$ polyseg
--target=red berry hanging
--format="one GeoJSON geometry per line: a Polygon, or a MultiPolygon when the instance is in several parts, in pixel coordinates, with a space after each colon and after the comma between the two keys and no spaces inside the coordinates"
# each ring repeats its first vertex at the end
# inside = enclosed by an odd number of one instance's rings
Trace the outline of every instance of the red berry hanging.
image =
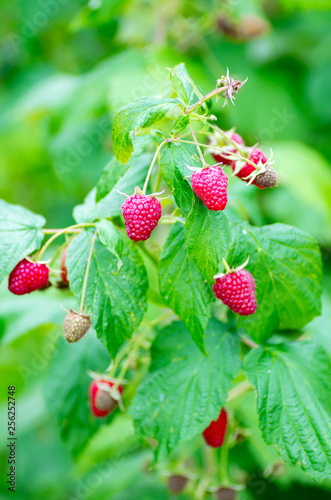
{"type": "MultiPolygon", "coordinates": [[[[220,139],[219,141],[213,140],[212,145],[214,141],[215,146],[220,147],[226,147],[228,152],[221,153],[219,152],[210,152],[217,163],[222,163],[226,165],[231,165],[232,161],[230,157],[232,153],[236,153],[239,151],[233,147],[233,145],[225,140],[220,139]]],[[[228,135],[229,139],[240,146],[244,146],[245,145],[244,141],[240,135],[234,132],[229,131],[228,133],[225,133],[225,135],[228,135]]]]}
{"type": "Polygon", "coordinates": [[[224,210],[227,203],[227,189],[228,179],[225,173],[219,168],[209,166],[200,170],[195,170],[192,175],[191,181],[192,188],[195,193],[204,203],[208,209],[215,211],[224,210]]]}
{"type": "Polygon", "coordinates": [[[235,271],[231,271],[219,277],[216,276],[216,283],[212,286],[216,297],[222,301],[226,305],[234,312],[245,316],[253,314],[256,310],[257,306],[255,294],[255,282],[253,277],[249,272],[244,269],[242,269],[235,271]]]}
{"type": "Polygon", "coordinates": [[[223,407],[218,418],[216,421],[212,421],[208,427],[204,430],[203,435],[205,440],[208,445],[214,448],[221,447],[225,439],[227,428],[227,424],[228,420],[227,413],[223,407]]]}
{"type": "Polygon", "coordinates": [[[8,288],[14,295],[23,295],[45,287],[48,283],[49,273],[49,267],[45,264],[35,262],[31,262],[26,259],[24,259],[18,263],[9,276],[8,288]]]}
{"type": "MultiPolygon", "coordinates": [[[[256,175],[252,183],[261,189],[268,188],[277,187],[277,178],[276,173],[274,169],[271,165],[267,165],[265,171],[260,174],[257,173],[257,168],[256,168],[250,163],[239,160],[232,162],[232,169],[236,176],[246,182],[250,182],[250,178],[255,172],[256,175]]],[[[254,147],[249,156],[249,160],[257,166],[266,164],[268,160],[262,150],[254,147]]]]}
{"type": "Polygon", "coordinates": [[[127,233],[130,239],[135,241],[146,240],[150,237],[152,231],[156,227],[161,216],[162,210],[160,201],[155,197],[142,194],[133,194],[127,198],[122,207],[122,212],[124,217],[127,233]]]}
{"type": "MultiPolygon", "coordinates": [[[[111,413],[114,410],[118,403],[118,399],[116,399],[110,394],[110,389],[114,386],[115,382],[107,380],[101,379],[91,381],[89,396],[90,394],[90,406],[92,414],[97,417],[100,418],[104,417],[111,413]]],[[[117,393],[119,399],[123,391],[123,386],[119,385],[117,393]]]]}

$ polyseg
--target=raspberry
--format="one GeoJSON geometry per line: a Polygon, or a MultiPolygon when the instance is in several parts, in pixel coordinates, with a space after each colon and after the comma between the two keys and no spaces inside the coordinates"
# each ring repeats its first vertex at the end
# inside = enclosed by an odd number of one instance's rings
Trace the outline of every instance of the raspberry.
{"type": "MultiPolygon", "coordinates": [[[[245,162],[239,172],[235,173],[237,177],[248,183],[249,179],[244,179],[256,170],[252,164],[245,162]]],[[[252,162],[257,165],[260,161],[264,164],[268,161],[262,150],[258,149],[259,148],[254,148],[251,153],[249,159],[252,162]]],[[[258,183],[257,178],[251,183],[264,190],[264,185],[258,183]]],[[[238,160],[232,162],[232,170],[235,171],[238,160]]],[[[277,178],[276,181],[277,183],[277,178]]]]}
{"type": "Polygon", "coordinates": [[[68,286],[69,284],[69,282],[67,276],[67,268],[65,263],[66,259],[66,255],[68,250],[68,247],[66,247],[62,254],[61,259],[61,268],[62,286],[68,286]]]}
{"type": "Polygon", "coordinates": [[[36,262],[31,262],[25,259],[19,262],[10,274],[9,278],[8,287],[9,291],[16,295],[23,295],[29,293],[47,286],[49,275],[49,269],[47,265],[36,262]]]}
{"type": "Polygon", "coordinates": [[[208,427],[204,430],[203,435],[205,440],[208,445],[214,448],[221,447],[224,441],[227,429],[227,423],[228,419],[227,417],[227,413],[223,407],[218,418],[216,421],[212,421],[208,427]]]}
{"type": "Polygon", "coordinates": [[[122,207],[123,214],[126,228],[129,238],[135,241],[146,240],[150,237],[152,231],[156,227],[161,216],[162,211],[160,201],[156,198],[146,195],[134,194],[127,198],[122,207]]]}
{"type": "Polygon", "coordinates": [[[213,286],[213,290],[217,298],[221,300],[225,304],[234,312],[245,316],[253,314],[257,307],[255,292],[255,282],[253,276],[247,271],[241,268],[241,270],[223,275],[222,277],[216,278],[216,282],[213,286]]]}
{"type": "MultiPolygon", "coordinates": [[[[229,148],[228,152],[221,153],[213,152],[211,153],[213,157],[217,163],[222,163],[226,165],[231,165],[232,161],[229,157],[232,153],[237,153],[236,149],[232,147],[230,148],[232,145],[224,140],[224,142],[217,142],[217,145],[222,146],[229,146],[229,148]]],[[[232,133],[229,137],[231,141],[232,141],[241,146],[245,145],[244,141],[240,135],[236,133],[232,133]]]]}
{"type": "Polygon", "coordinates": [[[70,309],[65,319],[64,326],[64,338],[70,343],[76,342],[82,338],[87,332],[91,326],[90,317],[89,315],[82,314],[71,309],[70,309]]]}
{"type": "MultiPolygon", "coordinates": [[[[90,406],[92,414],[97,417],[101,418],[106,416],[114,410],[117,405],[117,400],[112,397],[106,386],[110,388],[114,387],[114,382],[108,380],[101,379],[92,381],[90,388],[90,406]]],[[[119,395],[121,395],[123,391],[123,386],[119,384],[118,391],[119,395]]]]}
{"type": "Polygon", "coordinates": [[[215,211],[223,210],[226,206],[227,202],[227,189],[228,179],[225,173],[220,168],[208,167],[201,170],[197,170],[193,172],[191,180],[192,188],[195,193],[204,203],[208,209],[215,211]]]}

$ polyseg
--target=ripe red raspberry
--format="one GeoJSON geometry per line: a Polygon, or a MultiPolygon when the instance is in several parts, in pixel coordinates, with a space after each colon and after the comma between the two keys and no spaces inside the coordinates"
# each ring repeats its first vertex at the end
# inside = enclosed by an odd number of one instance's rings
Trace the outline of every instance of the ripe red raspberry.
{"type": "Polygon", "coordinates": [[[49,276],[49,269],[47,265],[36,262],[31,262],[25,259],[19,262],[10,274],[8,284],[8,288],[13,294],[20,295],[26,294],[42,288],[47,285],[49,276]]]}
{"type": "MultiPolygon", "coordinates": [[[[251,161],[256,165],[261,161],[264,164],[268,161],[262,150],[258,149],[259,148],[254,148],[251,153],[249,159],[251,161]]],[[[249,179],[244,179],[256,170],[251,164],[246,162],[242,166],[241,170],[235,175],[239,178],[248,183],[249,179]]],[[[258,184],[257,178],[251,183],[263,190],[265,186],[258,184]]],[[[235,171],[235,169],[238,164],[239,160],[232,162],[232,170],[235,171]]]]}
{"type": "Polygon", "coordinates": [[[235,272],[231,272],[224,275],[222,277],[216,278],[216,282],[213,286],[213,290],[217,298],[221,300],[225,304],[234,312],[245,316],[253,314],[257,307],[255,292],[255,282],[253,277],[249,272],[244,269],[235,272]]]}
{"type": "Polygon", "coordinates": [[[192,189],[195,193],[204,203],[208,209],[215,211],[224,210],[227,203],[227,189],[228,179],[225,173],[220,168],[212,167],[208,167],[201,170],[197,170],[193,172],[191,180],[192,189]]]}
{"type": "MultiPolygon", "coordinates": [[[[100,379],[98,380],[93,380],[90,386],[90,406],[92,414],[97,417],[100,418],[104,417],[111,413],[114,410],[118,403],[116,399],[111,396],[110,392],[107,391],[107,387],[102,387],[107,385],[110,389],[114,386],[114,382],[108,380],[100,379]]],[[[119,384],[118,391],[121,396],[123,390],[123,386],[119,384]]]]}
{"type": "Polygon", "coordinates": [[[152,231],[156,227],[161,216],[162,211],[160,201],[156,198],[146,195],[134,194],[127,198],[122,207],[123,214],[126,228],[129,238],[135,241],[146,240],[150,237],[152,231]]]}
{"type": "MultiPolygon", "coordinates": [[[[232,161],[229,157],[232,153],[237,153],[237,149],[236,149],[232,147],[230,148],[232,145],[224,140],[224,142],[219,142],[218,141],[217,146],[228,146],[229,148],[228,152],[221,153],[215,152],[211,153],[213,157],[217,163],[222,163],[226,165],[231,165],[232,161]]],[[[245,145],[244,141],[240,135],[236,133],[231,133],[233,134],[229,135],[229,139],[233,142],[234,142],[240,146],[244,146],[245,145]]]]}
{"type": "Polygon", "coordinates": [[[225,439],[227,428],[227,421],[228,423],[227,413],[223,407],[218,418],[216,421],[212,421],[208,427],[204,430],[203,435],[206,442],[210,447],[216,448],[221,447],[225,439]]]}
{"type": "Polygon", "coordinates": [[[66,247],[63,252],[61,258],[61,271],[62,285],[68,286],[69,284],[68,278],[67,275],[67,268],[65,263],[66,261],[66,257],[68,249],[68,247],[66,247]]]}

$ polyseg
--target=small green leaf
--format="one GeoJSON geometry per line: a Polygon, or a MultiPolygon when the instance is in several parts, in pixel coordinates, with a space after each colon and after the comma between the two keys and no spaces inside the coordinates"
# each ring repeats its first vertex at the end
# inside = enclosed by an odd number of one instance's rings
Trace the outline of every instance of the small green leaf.
{"type": "Polygon", "coordinates": [[[76,344],[71,346],[61,337],[52,361],[47,382],[45,386],[45,395],[48,411],[55,416],[62,438],[67,444],[72,454],[76,457],[84,448],[90,439],[100,428],[101,422],[91,414],[88,397],[89,387],[92,379],[88,376],[88,371],[104,372],[110,361],[108,353],[102,345],[96,338],[93,331],[89,331],[85,338],[76,344]]]}
{"type": "Polygon", "coordinates": [[[163,177],[171,190],[177,204],[183,215],[187,216],[191,210],[195,199],[194,193],[191,187],[190,178],[193,172],[186,166],[200,168],[202,164],[193,157],[197,151],[194,145],[179,143],[170,143],[165,146],[161,153],[160,164],[163,177]]]}
{"type": "Polygon", "coordinates": [[[106,246],[109,251],[117,258],[118,263],[118,267],[116,273],[118,273],[123,263],[120,257],[121,257],[123,249],[123,239],[119,235],[113,224],[109,221],[105,219],[100,219],[102,220],[96,222],[96,227],[98,231],[99,238],[101,243],[106,246]]]}
{"type": "Polygon", "coordinates": [[[322,268],[320,251],[314,238],[298,229],[282,224],[275,224],[256,229],[245,223],[233,224],[233,243],[227,258],[228,263],[234,267],[243,263],[249,255],[250,259],[246,269],[251,272],[255,279],[257,288],[257,311],[251,316],[238,318],[238,326],[244,328],[251,337],[260,342],[269,338],[276,329],[300,329],[321,312],[322,268]]]}
{"type": "Polygon", "coordinates": [[[194,263],[206,280],[214,282],[213,276],[219,271],[219,266],[229,247],[231,240],[230,226],[226,217],[222,212],[209,211],[200,199],[196,198],[192,209],[185,222],[185,243],[189,257],[194,263]]]}
{"type": "Polygon", "coordinates": [[[328,357],[321,347],[309,342],[299,342],[291,344],[279,344],[275,346],[253,349],[245,358],[245,369],[249,380],[257,390],[257,405],[262,433],[266,443],[275,445],[284,459],[292,464],[299,463],[303,469],[316,479],[321,481],[330,477],[331,473],[331,414],[329,393],[330,383],[330,362],[328,357]]]}
{"type": "Polygon", "coordinates": [[[112,130],[113,148],[115,154],[118,160],[122,163],[126,163],[129,159],[133,151],[133,147],[131,133],[139,127],[144,128],[151,126],[156,122],[162,119],[169,110],[179,103],[179,99],[164,99],[156,97],[140,97],[122,108],[117,114],[115,118],[112,130]]]}
{"type": "Polygon", "coordinates": [[[228,327],[213,318],[209,322],[206,332],[206,347],[209,357],[205,357],[192,342],[190,337],[183,323],[175,322],[163,329],[157,336],[152,347],[152,363],[148,372],[139,387],[129,411],[133,417],[137,431],[143,436],[156,438],[159,443],[156,453],[156,459],[163,459],[179,445],[191,439],[205,429],[211,421],[216,419],[226,401],[228,391],[232,385],[232,380],[239,370],[241,365],[239,354],[239,339],[237,334],[229,332],[228,327]]]}
{"type": "Polygon", "coordinates": [[[178,96],[183,100],[185,104],[190,105],[198,101],[203,95],[203,93],[194,83],[188,72],[184,63],[180,63],[170,70],[169,79],[178,96]]]}
{"type": "MultiPolygon", "coordinates": [[[[148,285],[146,271],[140,256],[136,248],[128,238],[121,231],[116,231],[119,238],[123,239],[123,249],[121,257],[123,264],[118,274],[117,271],[117,259],[97,237],[95,241],[88,278],[84,305],[88,313],[92,314],[91,320],[98,336],[107,348],[113,358],[125,340],[130,337],[134,329],[141,321],[147,306],[146,294],[148,285]]],[[[84,230],[70,243],[66,259],[70,288],[80,302],[87,261],[94,230],[84,230]]]]}
{"type": "Polygon", "coordinates": [[[90,222],[103,217],[105,218],[117,216],[121,214],[121,208],[126,198],[117,191],[119,191],[129,195],[133,193],[136,186],[142,186],[144,182],[151,159],[151,155],[148,153],[143,153],[138,157],[134,158],[127,171],[107,195],[97,203],[96,200],[96,189],[93,189],[87,196],[83,204],[77,205],[74,209],[74,218],[79,223],[90,222]]]}
{"type": "Polygon", "coordinates": [[[184,228],[182,224],[176,223],[171,230],[162,251],[159,266],[159,285],[161,297],[164,301],[182,320],[186,325],[193,339],[196,343],[201,351],[205,353],[204,342],[204,332],[207,326],[210,316],[213,297],[211,290],[194,264],[189,258],[185,245],[184,228]]]}
{"type": "Polygon", "coordinates": [[[96,202],[98,202],[106,196],[114,187],[119,180],[126,172],[130,166],[129,161],[126,165],[121,163],[114,157],[104,168],[101,177],[96,186],[96,202]]]}
{"type": "Polygon", "coordinates": [[[41,216],[33,213],[25,208],[18,205],[12,205],[0,199],[0,283],[5,275],[10,273],[17,263],[22,259],[41,247],[44,236],[42,228],[45,224],[45,219],[41,216]]]}
{"type": "Polygon", "coordinates": [[[178,133],[183,131],[188,126],[189,122],[189,117],[187,114],[186,116],[180,115],[176,120],[173,127],[172,132],[172,134],[178,134],[178,133]]]}

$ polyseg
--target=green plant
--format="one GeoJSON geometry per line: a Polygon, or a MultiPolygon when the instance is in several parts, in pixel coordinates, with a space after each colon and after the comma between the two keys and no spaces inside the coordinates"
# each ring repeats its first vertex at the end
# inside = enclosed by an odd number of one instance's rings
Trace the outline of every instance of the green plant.
{"type": "MultiPolygon", "coordinates": [[[[244,82],[222,76],[214,90],[204,95],[181,63],[169,72],[170,86],[162,97],[142,97],[125,106],[116,115],[112,133],[115,158],[107,165],[96,187],[74,211],[75,224],[62,230],[44,229],[45,220],[23,208],[1,201],[1,249],[0,278],[10,273],[20,260],[28,256],[39,262],[58,237],[65,236],[65,242],[49,256],[50,280],[57,287],[60,270],[54,269],[61,253],[68,247],[65,261],[70,289],[80,303],[79,314],[91,315],[91,324],[112,358],[107,370],[103,369],[105,356],[90,330],[76,346],[60,345],[62,356],[56,356],[47,392],[48,402],[58,421],[63,438],[77,457],[99,425],[87,412],[84,396],[88,389],[84,377],[63,377],[63,372],[73,364],[85,375],[88,370],[100,371],[99,376],[114,379],[113,392],[126,383],[121,402],[133,418],[137,433],[145,439],[156,438],[155,460],[163,463],[172,454],[177,456],[173,472],[184,472],[185,450],[177,455],[177,450],[200,434],[220,414],[220,410],[254,387],[257,392],[257,407],[263,437],[267,444],[275,445],[284,460],[300,466],[315,479],[322,480],[330,476],[330,409],[328,401],[329,359],[321,347],[307,340],[288,341],[287,332],[297,332],[321,312],[322,269],[320,252],[315,239],[295,228],[282,224],[254,228],[230,210],[209,210],[204,199],[197,197],[191,187],[192,170],[222,169],[220,165],[209,166],[206,159],[211,152],[222,155],[234,162],[234,178],[247,165],[253,168],[245,179],[250,190],[257,178],[273,169],[270,161],[251,161],[251,148],[232,140],[231,135],[217,126],[210,112],[210,99],[221,96],[232,101],[244,82]],[[163,213],[153,234],[164,236],[163,225],[172,225],[162,249],[158,237],[135,244],[127,237],[121,215],[122,193],[153,199],[167,186],[172,194],[163,201],[163,213]],[[257,308],[253,315],[236,315],[215,299],[212,290],[216,275],[224,270],[228,273],[243,266],[255,279],[257,308]],[[222,146],[214,146],[220,135],[226,143],[222,146]],[[45,234],[51,236],[42,247],[45,234]]],[[[195,497],[200,499],[221,487],[243,488],[244,482],[227,474],[227,455],[236,426],[235,412],[229,411],[230,429],[220,454],[221,472],[203,476],[203,468],[192,478],[195,497]]]]}

